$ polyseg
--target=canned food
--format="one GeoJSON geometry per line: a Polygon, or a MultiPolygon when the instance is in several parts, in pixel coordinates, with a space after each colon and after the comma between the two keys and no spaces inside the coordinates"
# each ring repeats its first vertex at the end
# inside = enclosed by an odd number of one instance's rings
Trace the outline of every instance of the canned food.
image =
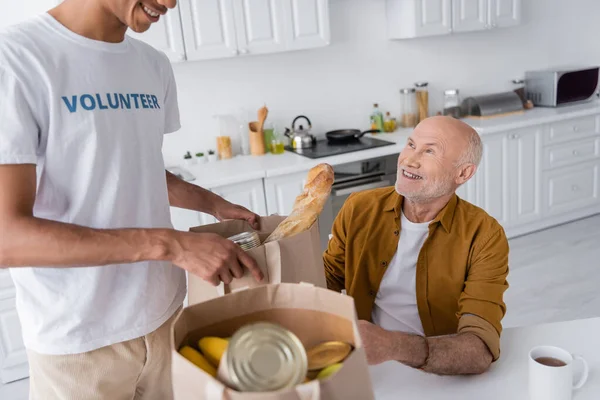
{"type": "Polygon", "coordinates": [[[262,322],[247,325],[239,329],[231,338],[224,358],[227,377],[227,383],[237,390],[244,392],[260,392],[273,391],[295,386],[304,382],[307,372],[307,358],[305,349],[297,336],[288,330],[276,324],[262,322]]]}
{"type": "Polygon", "coordinates": [[[351,345],[345,342],[339,341],[328,341],[315,346],[307,351],[308,367],[308,371],[316,371],[321,370],[331,365],[341,362],[348,356],[352,349],[351,345]]]}
{"type": "Polygon", "coordinates": [[[239,245],[244,251],[260,246],[260,238],[256,232],[242,232],[242,233],[229,237],[228,239],[239,245]]]}

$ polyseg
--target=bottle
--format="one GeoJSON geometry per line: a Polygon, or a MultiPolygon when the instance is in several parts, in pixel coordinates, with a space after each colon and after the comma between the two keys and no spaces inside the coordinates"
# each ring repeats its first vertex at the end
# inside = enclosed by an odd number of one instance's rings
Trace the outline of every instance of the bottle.
{"type": "Polygon", "coordinates": [[[371,114],[371,125],[372,129],[376,129],[380,131],[380,132],[384,132],[384,120],[382,112],[379,110],[378,105],[376,102],[373,106],[373,110],[371,114]]]}
{"type": "Polygon", "coordinates": [[[448,89],[444,91],[444,104],[443,115],[453,117],[458,119],[462,117],[462,112],[460,104],[459,89],[448,89]]]}
{"type": "Polygon", "coordinates": [[[384,130],[386,133],[390,133],[395,131],[395,119],[392,118],[389,111],[387,113],[386,111],[386,116],[384,122],[384,130]]]}

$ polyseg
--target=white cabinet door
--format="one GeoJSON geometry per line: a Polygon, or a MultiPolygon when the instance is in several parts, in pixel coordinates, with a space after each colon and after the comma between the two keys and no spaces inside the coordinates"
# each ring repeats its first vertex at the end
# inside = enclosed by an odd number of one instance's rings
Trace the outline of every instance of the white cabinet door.
{"type": "Polygon", "coordinates": [[[453,0],[452,5],[452,28],[453,32],[464,32],[488,29],[488,0],[453,0]]]}
{"type": "Polygon", "coordinates": [[[180,62],[185,60],[185,54],[184,45],[179,7],[175,7],[174,9],[170,9],[164,16],[161,16],[158,22],[151,25],[150,29],[143,33],[137,33],[128,29],[128,35],[147,43],[159,50],[164,52],[172,62],[180,62]]]}
{"type": "Polygon", "coordinates": [[[241,55],[252,54],[259,54],[272,53],[286,50],[286,39],[284,33],[284,6],[282,0],[233,0],[234,7],[233,7],[238,48],[241,55]]]}
{"type": "Polygon", "coordinates": [[[521,0],[489,0],[489,22],[492,28],[501,27],[508,27],[518,25],[521,19],[521,10],[522,4],[521,0]]]}
{"type": "Polygon", "coordinates": [[[512,132],[508,134],[508,168],[509,172],[508,179],[508,198],[510,199],[509,216],[512,225],[519,225],[533,222],[541,219],[541,152],[542,126],[512,132]]]}
{"type": "Polygon", "coordinates": [[[509,219],[508,188],[507,147],[507,134],[501,134],[482,138],[483,146],[483,155],[479,170],[476,175],[477,197],[477,205],[481,207],[505,227],[508,223],[509,219]]]}
{"type": "Polygon", "coordinates": [[[25,1],[6,1],[2,3],[3,7],[3,10],[0,14],[0,29],[17,24],[53,8],[61,2],[58,0],[27,0],[25,1]]]}
{"type": "Polygon", "coordinates": [[[330,38],[328,0],[283,0],[285,20],[284,26],[287,39],[287,48],[290,50],[297,50],[325,46],[329,44],[330,38]]]}
{"type": "Polygon", "coordinates": [[[261,216],[266,215],[266,203],[262,179],[257,179],[251,181],[214,188],[210,190],[230,202],[244,207],[261,216]]]}
{"type": "Polygon", "coordinates": [[[267,204],[267,211],[268,215],[277,214],[283,216],[289,215],[292,211],[294,202],[297,196],[301,194],[303,190],[307,176],[306,172],[301,172],[303,173],[292,174],[274,178],[269,178],[265,179],[265,189],[267,204]]]}
{"type": "Polygon", "coordinates": [[[6,383],[27,377],[28,375],[28,362],[25,348],[22,339],[22,333],[20,323],[17,315],[15,303],[15,292],[13,283],[8,270],[4,269],[0,269],[0,383],[6,383]]]}
{"type": "Polygon", "coordinates": [[[451,24],[452,7],[451,0],[414,0],[417,1],[416,8],[416,24],[415,28],[416,32],[416,37],[447,34],[452,31],[451,24]]]}
{"type": "Polygon", "coordinates": [[[236,38],[236,30],[233,9],[233,0],[179,0],[187,60],[198,60],[233,57],[238,55],[238,48],[236,38]]]}

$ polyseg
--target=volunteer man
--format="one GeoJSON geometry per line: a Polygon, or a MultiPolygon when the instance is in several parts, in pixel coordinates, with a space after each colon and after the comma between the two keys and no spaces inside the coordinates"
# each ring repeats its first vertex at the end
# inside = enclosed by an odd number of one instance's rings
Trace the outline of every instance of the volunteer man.
{"type": "Polygon", "coordinates": [[[481,209],[457,197],[455,190],[473,176],[481,159],[482,147],[478,134],[464,122],[447,117],[432,117],[421,122],[410,136],[398,159],[397,181],[394,187],[361,192],[349,197],[336,219],[333,228],[333,237],[324,256],[328,287],[338,291],[344,289],[354,298],[368,360],[372,365],[392,360],[436,374],[476,374],[484,372],[500,354],[501,321],[506,310],[502,295],[508,286],[506,279],[508,272],[508,244],[504,231],[497,221],[481,209]]]}
{"type": "Polygon", "coordinates": [[[215,284],[243,275],[242,268],[249,268],[257,279],[262,279],[257,264],[234,244],[215,235],[174,231],[170,221],[169,204],[214,215],[218,219],[245,219],[256,228],[260,217],[203,189],[184,182],[165,171],[161,151],[163,135],[180,129],[175,80],[167,57],[144,43],[125,36],[127,28],[143,33],[176,4],[176,0],[67,0],[47,13],[8,29],[0,37],[0,266],[9,267],[16,286],[17,306],[30,365],[30,394],[35,400],[70,399],[167,399],[172,398],[168,322],[181,306],[186,292],[185,269],[215,284]]]}

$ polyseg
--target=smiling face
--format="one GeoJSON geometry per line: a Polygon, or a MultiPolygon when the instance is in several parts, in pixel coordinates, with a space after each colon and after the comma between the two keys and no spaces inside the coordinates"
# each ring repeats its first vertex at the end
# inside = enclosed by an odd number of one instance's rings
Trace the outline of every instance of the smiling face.
{"type": "Polygon", "coordinates": [[[158,22],[161,16],[165,14],[170,8],[174,8],[178,0],[103,0],[106,7],[125,25],[134,31],[139,33],[144,32],[150,28],[151,24],[158,22]]]}
{"type": "Polygon", "coordinates": [[[469,144],[469,135],[476,134],[468,125],[448,117],[433,117],[425,120],[418,125],[408,139],[405,147],[399,156],[396,186],[396,191],[409,200],[419,203],[425,203],[441,197],[450,195],[455,192],[458,187],[469,179],[475,171],[476,166],[468,162],[461,162],[465,150],[469,144]]]}

